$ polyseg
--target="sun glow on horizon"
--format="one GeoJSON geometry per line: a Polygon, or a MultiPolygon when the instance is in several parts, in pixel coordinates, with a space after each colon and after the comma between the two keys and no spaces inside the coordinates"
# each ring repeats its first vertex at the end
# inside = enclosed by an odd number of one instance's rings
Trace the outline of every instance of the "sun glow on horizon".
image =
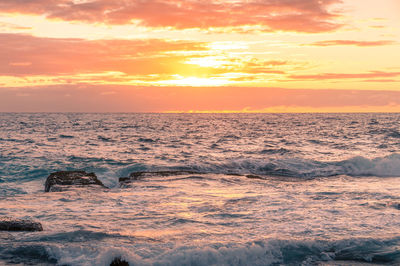
{"type": "Polygon", "coordinates": [[[167,86],[167,85],[176,86],[184,86],[195,87],[214,86],[222,86],[232,84],[230,83],[233,83],[226,79],[220,78],[209,78],[189,77],[185,77],[178,75],[174,75],[174,79],[165,80],[157,81],[157,84],[167,86]]]}
{"type": "Polygon", "coordinates": [[[229,65],[231,63],[227,60],[225,60],[225,58],[221,56],[209,56],[205,57],[198,57],[190,58],[186,61],[184,62],[187,64],[192,64],[197,65],[203,67],[207,67],[218,68],[225,65],[229,65]]]}
{"type": "MultiPolygon", "coordinates": [[[[338,99],[344,110],[364,110],[363,102],[372,110],[382,110],[371,106],[370,98],[375,100],[385,110],[392,110],[391,93],[400,91],[400,38],[397,0],[336,0],[324,1],[304,0],[301,4],[298,0],[279,1],[265,0],[261,6],[258,1],[226,0],[185,1],[181,0],[117,1],[96,0],[86,1],[63,1],[62,5],[49,0],[37,1],[6,1],[0,7],[0,102],[3,106],[14,101],[16,106],[29,107],[31,103],[21,102],[20,95],[34,95],[37,90],[48,89],[48,94],[41,96],[41,100],[50,102],[54,88],[79,92],[82,85],[101,90],[104,85],[111,88],[131,86],[132,97],[139,97],[138,90],[155,102],[148,102],[149,110],[159,110],[155,99],[160,97],[147,90],[143,92],[142,87],[170,87],[182,94],[179,88],[186,87],[192,94],[193,88],[201,88],[211,99],[213,90],[218,87],[242,88],[243,94],[234,99],[227,90],[227,101],[219,101],[220,107],[208,106],[197,110],[221,110],[242,111],[247,105],[252,110],[265,110],[272,112],[280,106],[297,106],[311,110],[324,110],[329,107],[320,92],[334,90],[347,91],[348,95],[338,99]],[[263,101],[255,106],[250,102],[246,93],[247,88],[262,88],[255,97],[263,101]],[[275,96],[278,102],[269,102],[268,92],[274,88],[288,89],[291,93],[275,96]],[[358,109],[351,106],[352,91],[365,91],[363,101],[358,102],[358,109]],[[318,97],[297,97],[299,90],[307,90],[318,97]]],[[[117,91],[112,97],[123,97],[117,91]]],[[[188,102],[196,103],[193,96],[188,102]]],[[[177,107],[164,110],[181,110],[177,107]]]]}

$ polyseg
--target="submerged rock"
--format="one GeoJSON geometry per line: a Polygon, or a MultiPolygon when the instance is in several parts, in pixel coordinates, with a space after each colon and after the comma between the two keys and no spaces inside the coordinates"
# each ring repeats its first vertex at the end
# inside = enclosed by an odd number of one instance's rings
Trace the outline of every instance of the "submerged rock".
{"type": "Polygon", "coordinates": [[[132,181],[139,180],[140,180],[147,177],[163,177],[181,175],[204,174],[200,172],[191,171],[187,171],[177,170],[175,171],[153,171],[145,172],[147,171],[136,172],[132,172],[129,177],[123,177],[119,178],[119,182],[124,182],[122,183],[128,182],[128,183],[132,181]]]}
{"type": "Polygon", "coordinates": [[[110,266],[129,266],[129,263],[128,262],[124,260],[119,257],[115,258],[114,259],[110,264],[110,266]]]}
{"type": "Polygon", "coordinates": [[[43,229],[41,223],[23,219],[14,219],[7,217],[4,217],[0,218],[0,230],[5,231],[43,231],[43,229]]]}
{"type": "Polygon", "coordinates": [[[86,186],[99,186],[105,188],[104,184],[100,181],[94,173],[87,173],[84,171],[59,171],[61,172],[56,172],[49,175],[46,180],[45,185],[45,192],[63,191],[70,186],[79,186],[77,187],[86,186]]]}

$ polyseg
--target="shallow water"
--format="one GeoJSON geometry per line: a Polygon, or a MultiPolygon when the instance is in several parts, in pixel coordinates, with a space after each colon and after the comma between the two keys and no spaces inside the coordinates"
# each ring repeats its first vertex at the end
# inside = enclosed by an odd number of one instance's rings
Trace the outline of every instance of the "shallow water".
{"type": "Polygon", "coordinates": [[[355,265],[366,263],[400,264],[400,114],[167,114],[0,114],[0,216],[35,219],[43,224],[44,232],[24,233],[0,232],[0,259],[1,263],[76,265],[108,265],[114,257],[121,256],[133,265],[355,265]],[[63,192],[44,193],[44,182],[50,172],[77,169],[95,172],[110,189],[78,188],[63,192]],[[118,177],[124,177],[135,171],[158,171],[162,170],[190,170],[200,174],[153,176],[124,185],[118,184],[118,177]],[[248,178],[249,173],[258,178],[248,178]]]}

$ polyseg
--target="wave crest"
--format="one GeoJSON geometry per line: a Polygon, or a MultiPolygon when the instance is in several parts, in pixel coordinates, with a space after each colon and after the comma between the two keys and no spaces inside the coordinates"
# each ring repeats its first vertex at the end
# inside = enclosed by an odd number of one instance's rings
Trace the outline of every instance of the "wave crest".
{"type": "Polygon", "coordinates": [[[254,159],[242,159],[229,161],[218,164],[199,164],[186,167],[180,167],[180,169],[191,170],[202,172],[226,174],[251,174],[271,176],[277,176],[303,178],[310,178],[325,177],[343,175],[354,177],[370,176],[383,177],[400,177],[400,154],[392,154],[388,156],[370,159],[360,156],[340,161],[326,162],[313,160],[309,160],[301,158],[288,158],[260,160],[254,159]]]}

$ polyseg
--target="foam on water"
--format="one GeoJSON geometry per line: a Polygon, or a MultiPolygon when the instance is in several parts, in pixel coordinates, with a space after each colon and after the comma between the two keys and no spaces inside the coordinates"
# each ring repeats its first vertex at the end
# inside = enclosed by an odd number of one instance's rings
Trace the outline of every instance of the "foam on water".
{"type": "Polygon", "coordinates": [[[387,156],[370,159],[360,156],[340,161],[327,162],[297,158],[282,158],[276,159],[274,158],[262,160],[253,159],[255,160],[242,159],[215,165],[200,164],[187,168],[214,173],[223,173],[227,174],[231,173],[268,175],[273,176],[282,176],[304,178],[327,177],[331,176],[344,175],[356,177],[368,176],[385,177],[400,177],[400,154],[395,153],[387,156]]]}
{"type": "Polygon", "coordinates": [[[400,260],[400,251],[395,248],[400,242],[399,238],[381,240],[377,239],[355,239],[335,241],[301,241],[279,240],[258,241],[241,244],[222,244],[216,243],[207,247],[189,246],[183,246],[156,252],[152,254],[144,254],[128,247],[111,247],[101,244],[95,248],[91,246],[70,246],[66,249],[61,245],[42,246],[37,244],[26,246],[19,246],[3,249],[1,255],[4,259],[9,255],[11,263],[28,263],[68,265],[91,265],[108,266],[114,258],[119,258],[130,263],[130,265],[194,265],[204,266],[211,265],[315,265],[337,261],[350,265],[357,262],[365,263],[394,264],[400,260]],[[85,256],[76,256],[76,254],[85,254],[85,256]]]}

